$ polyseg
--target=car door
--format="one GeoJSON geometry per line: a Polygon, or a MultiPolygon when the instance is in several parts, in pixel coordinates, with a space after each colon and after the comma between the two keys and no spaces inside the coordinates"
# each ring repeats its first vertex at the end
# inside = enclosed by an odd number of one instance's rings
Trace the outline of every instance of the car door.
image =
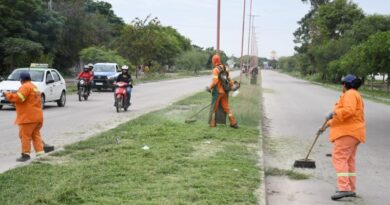
{"type": "Polygon", "coordinates": [[[51,70],[47,70],[45,76],[45,83],[46,85],[44,90],[45,96],[45,100],[48,101],[53,101],[55,97],[54,96],[54,79],[50,71],[51,70]]]}
{"type": "Polygon", "coordinates": [[[53,77],[54,82],[53,85],[53,94],[54,100],[58,100],[60,99],[63,88],[63,82],[62,82],[60,77],[58,73],[54,70],[51,70],[51,73],[53,77]]]}

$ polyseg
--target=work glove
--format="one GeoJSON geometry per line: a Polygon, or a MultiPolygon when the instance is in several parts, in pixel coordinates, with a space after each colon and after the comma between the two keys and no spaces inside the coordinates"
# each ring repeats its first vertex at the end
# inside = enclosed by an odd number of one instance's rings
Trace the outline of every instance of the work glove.
{"type": "Polygon", "coordinates": [[[334,115],[334,112],[329,112],[326,117],[327,122],[328,121],[332,119],[334,115]]]}
{"type": "Polygon", "coordinates": [[[206,89],[206,91],[211,93],[211,90],[209,86],[206,86],[205,91],[206,89]]]}
{"type": "Polygon", "coordinates": [[[232,87],[232,90],[235,91],[239,89],[240,87],[240,83],[236,81],[234,81],[234,83],[232,87]]]}

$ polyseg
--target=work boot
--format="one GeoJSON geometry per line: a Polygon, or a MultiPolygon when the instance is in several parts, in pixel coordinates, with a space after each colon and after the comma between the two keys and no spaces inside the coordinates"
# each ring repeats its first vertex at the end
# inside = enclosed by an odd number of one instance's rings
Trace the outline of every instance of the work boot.
{"type": "Polygon", "coordinates": [[[16,161],[20,162],[24,162],[30,160],[30,155],[28,154],[23,153],[22,152],[21,157],[17,158],[16,161]]]}
{"type": "Polygon", "coordinates": [[[47,153],[52,152],[50,151],[54,151],[54,146],[46,144],[45,143],[43,149],[44,147],[44,152],[47,153]]]}
{"type": "Polygon", "coordinates": [[[337,192],[333,195],[331,197],[332,200],[338,200],[345,197],[356,197],[356,193],[355,192],[347,191],[335,191],[337,192]]]}
{"type": "Polygon", "coordinates": [[[237,123],[234,124],[229,126],[232,128],[237,129],[239,128],[239,127],[237,123]]]}

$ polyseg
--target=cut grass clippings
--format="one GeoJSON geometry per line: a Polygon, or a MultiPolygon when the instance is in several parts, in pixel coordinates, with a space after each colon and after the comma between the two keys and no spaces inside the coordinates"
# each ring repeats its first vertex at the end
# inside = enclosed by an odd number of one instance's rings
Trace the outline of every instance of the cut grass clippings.
{"type": "Polygon", "coordinates": [[[287,170],[276,168],[267,168],[265,172],[267,176],[288,176],[289,179],[298,180],[302,180],[309,179],[310,177],[309,175],[301,173],[291,170],[287,170]]]}
{"type": "Polygon", "coordinates": [[[244,84],[238,97],[231,99],[231,106],[240,125],[240,129],[232,129],[227,126],[219,126],[210,129],[207,123],[208,110],[200,114],[197,122],[190,124],[184,124],[185,119],[211,101],[210,93],[200,93],[179,102],[165,109],[145,115],[84,141],[66,146],[64,150],[36,160],[32,164],[8,171],[0,175],[0,202],[5,205],[12,204],[29,204],[33,205],[46,204],[196,204],[256,204],[255,191],[260,183],[260,170],[256,153],[260,147],[256,146],[260,140],[258,127],[260,118],[260,86],[253,86],[244,84]],[[148,146],[149,150],[141,148],[148,146]]]}

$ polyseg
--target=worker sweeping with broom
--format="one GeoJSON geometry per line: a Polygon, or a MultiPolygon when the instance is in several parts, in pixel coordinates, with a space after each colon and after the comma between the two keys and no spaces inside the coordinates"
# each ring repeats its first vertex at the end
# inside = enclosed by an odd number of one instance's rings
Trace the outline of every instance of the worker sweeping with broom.
{"type": "Polygon", "coordinates": [[[329,139],[333,144],[332,161],[337,174],[337,185],[338,189],[335,194],[331,196],[331,200],[338,200],[345,197],[356,197],[356,172],[355,157],[358,146],[360,143],[364,143],[366,139],[365,134],[366,129],[365,125],[364,110],[364,105],[363,100],[358,90],[362,83],[362,81],[353,75],[349,74],[342,79],[343,92],[339,100],[335,105],[332,112],[327,115],[327,126],[323,128],[319,131],[323,132],[328,127],[330,128],[329,139]]]}

